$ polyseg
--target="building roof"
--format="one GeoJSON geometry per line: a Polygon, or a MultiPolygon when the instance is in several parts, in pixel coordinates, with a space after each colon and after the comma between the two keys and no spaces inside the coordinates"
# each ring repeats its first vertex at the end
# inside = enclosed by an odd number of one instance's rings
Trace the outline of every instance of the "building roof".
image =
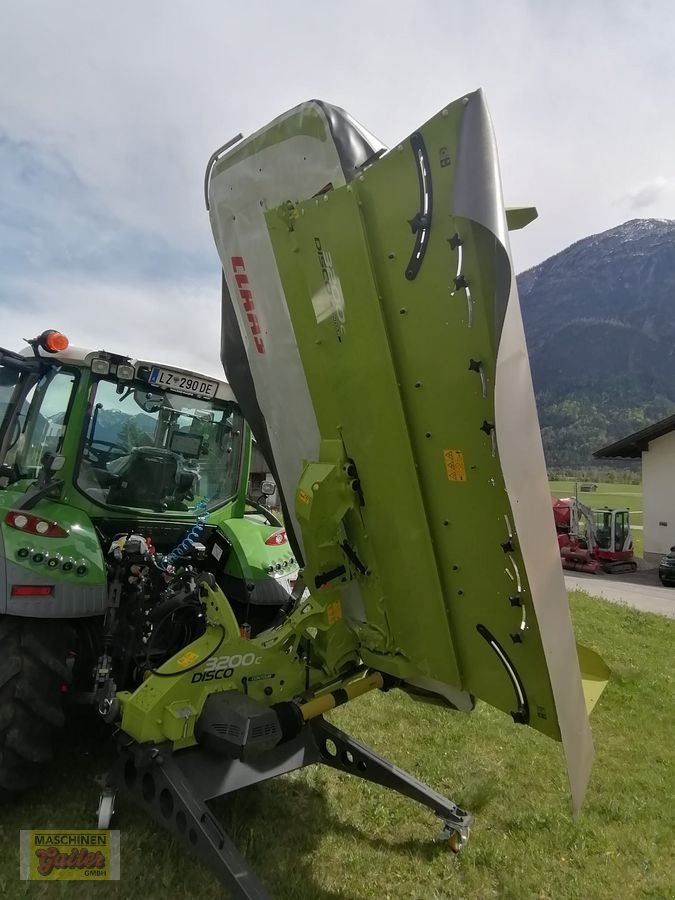
{"type": "Polygon", "coordinates": [[[593,457],[600,459],[627,458],[640,458],[642,452],[649,450],[649,443],[675,430],[675,414],[651,425],[620,440],[606,446],[594,452],[593,457]]]}

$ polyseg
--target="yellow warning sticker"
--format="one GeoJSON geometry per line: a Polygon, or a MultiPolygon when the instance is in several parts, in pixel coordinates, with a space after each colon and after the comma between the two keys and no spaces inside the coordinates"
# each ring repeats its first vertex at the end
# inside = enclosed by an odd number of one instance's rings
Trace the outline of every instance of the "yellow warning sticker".
{"type": "Polygon", "coordinates": [[[298,489],[298,498],[303,504],[308,505],[311,503],[311,495],[302,489],[298,489]]]}
{"type": "Polygon", "coordinates": [[[467,482],[467,477],[463,453],[461,450],[444,449],[444,459],[447,476],[449,481],[462,482],[467,482]]]}
{"type": "Polygon", "coordinates": [[[184,668],[190,665],[195,662],[199,659],[199,655],[193,651],[188,651],[177,660],[179,668],[184,668]]]}
{"type": "Polygon", "coordinates": [[[340,601],[336,600],[329,604],[326,609],[327,616],[329,624],[334,624],[342,618],[342,607],[340,601]]]}

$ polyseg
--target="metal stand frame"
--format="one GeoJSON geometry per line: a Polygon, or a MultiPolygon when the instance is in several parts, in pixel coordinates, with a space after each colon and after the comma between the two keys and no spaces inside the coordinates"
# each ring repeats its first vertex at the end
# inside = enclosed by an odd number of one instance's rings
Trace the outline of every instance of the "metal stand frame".
{"type": "MultiPolygon", "coordinates": [[[[411,775],[393,765],[319,716],[306,725],[294,739],[244,761],[212,754],[198,747],[172,752],[170,744],[154,746],[140,745],[130,738],[122,739],[118,759],[108,776],[99,807],[113,811],[115,791],[126,794],[174,837],[187,852],[199,858],[211,868],[236,900],[271,900],[270,896],[207,806],[207,802],[246,787],[315,763],[321,763],[391,789],[428,807],[443,820],[442,837],[450,840],[451,849],[460,850],[468,838],[471,815],[411,775]]],[[[99,828],[110,824],[102,821],[99,813],[99,828]]]]}

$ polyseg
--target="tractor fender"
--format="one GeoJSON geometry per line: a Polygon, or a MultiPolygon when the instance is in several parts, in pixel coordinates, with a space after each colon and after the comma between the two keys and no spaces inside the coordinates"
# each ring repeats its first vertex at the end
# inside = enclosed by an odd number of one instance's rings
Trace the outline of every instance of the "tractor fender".
{"type": "Polygon", "coordinates": [[[231,545],[232,550],[225,562],[221,584],[229,599],[257,606],[280,607],[288,601],[298,575],[299,567],[285,529],[280,525],[271,525],[252,517],[229,519],[219,524],[219,529],[231,545]]]}
{"type": "Polygon", "coordinates": [[[291,545],[283,527],[260,522],[250,516],[239,519],[231,519],[219,524],[219,529],[231,544],[232,550],[225,567],[226,574],[252,581],[263,579],[272,569],[275,573],[291,574],[296,573],[298,568],[291,545]]]}
{"type": "Polygon", "coordinates": [[[44,537],[19,531],[4,522],[0,522],[0,614],[32,618],[49,618],[58,619],[103,616],[107,605],[107,575],[101,547],[94,525],[86,514],[80,510],[52,501],[42,501],[36,509],[30,512],[60,525],[66,532],[64,537],[44,537]],[[22,557],[23,548],[30,550],[30,556],[22,557]],[[44,556],[40,562],[35,561],[36,552],[44,556]],[[47,564],[50,559],[59,561],[52,567],[47,564]]]}

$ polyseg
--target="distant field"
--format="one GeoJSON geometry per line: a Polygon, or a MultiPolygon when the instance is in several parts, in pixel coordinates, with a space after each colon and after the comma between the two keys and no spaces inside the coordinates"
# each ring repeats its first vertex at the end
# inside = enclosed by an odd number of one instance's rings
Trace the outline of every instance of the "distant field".
{"type": "MultiPolygon", "coordinates": [[[[636,556],[642,556],[643,550],[643,512],[642,485],[632,485],[596,482],[598,487],[596,492],[583,492],[579,490],[579,501],[592,508],[607,506],[613,508],[628,508],[630,512],[630,519],[636,556]]],[[[551,481],[550,488],[552,497],[561,498],[575,495],[575,481],[551,481]]]]}

